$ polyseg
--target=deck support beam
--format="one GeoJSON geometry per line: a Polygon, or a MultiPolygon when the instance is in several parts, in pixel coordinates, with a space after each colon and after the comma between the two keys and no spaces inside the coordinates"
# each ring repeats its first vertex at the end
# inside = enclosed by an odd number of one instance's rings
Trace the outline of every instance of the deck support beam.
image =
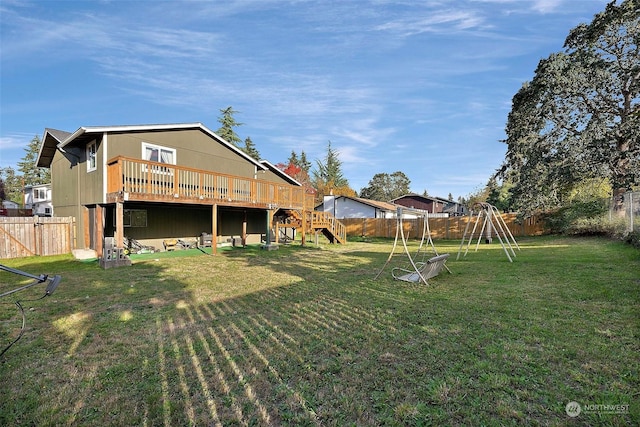
{"type": "Polygon", "coordinates": [[[115,242],[117,248],[123,248],[124,244],[124,202],[115,202],[115,220],[116,224],[115,235],[115,242]]]}
{"type": "Polygon", "coordinates": [[[218,215],[217,208],[218,208],[217,204],[213,204],[215,205],[212,205],[212,245],[211,243],[212,250],[212,254],[215,255],[217,254],[217,219],[218,215]]]}

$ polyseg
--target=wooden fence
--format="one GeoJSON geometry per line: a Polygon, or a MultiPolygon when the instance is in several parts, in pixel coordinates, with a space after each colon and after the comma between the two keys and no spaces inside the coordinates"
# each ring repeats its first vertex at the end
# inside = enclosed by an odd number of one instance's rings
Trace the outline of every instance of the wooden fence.
{"type": "Polygon", "coordinates": [[[0,217],[0,259],[15,258],[37,255],[57,255],[71,253],[75,246],[75,217],[33,217],[0,217]]]}
{"type": "MultiPolygon", "coordinates": [[[[347,236],[386,237],[391,238],[395,237],[397,223],[396,219],[349,218],[351,219],[339,219],[346,227],[347,236]]],[[[429,218],[428,224],[433,239],[462,239],[467,224],[472,218],[468,216],[440,218],[429,218]]],[[[546,230],[542,221],[534,217],[526,219],[521,224],[517,220],[517,214],[501,214],[508,228],[514,237],[540,235],[545,234],[546,230]]],[[[423,218],[417,219],[403,219],[403,231],[406,238],[421,238],[423,229],[423,218]]],[[[482,224],[480,223],[475,235],[479,233],[482,224]]],[[[474,224],[470,224],[470,231],[474,224]]]]}

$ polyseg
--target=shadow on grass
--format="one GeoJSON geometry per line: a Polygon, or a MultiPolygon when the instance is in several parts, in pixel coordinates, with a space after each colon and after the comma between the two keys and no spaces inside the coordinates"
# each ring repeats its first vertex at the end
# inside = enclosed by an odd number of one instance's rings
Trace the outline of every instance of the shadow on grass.
{"type": "MultiPolygon", "coordinates": [[[[497,249],[488,248],[449,265],[455,274],[442,273],[430,287],[391,281],[388,273],[373,281],[391,249],[390,243],[359,243],[345,247],[315,247],[283,246],[277,251],[263,251],[258,246],[226,250],[218,256],[152,257],[135,259],[133,267],[103,270],[95,264],[67,260],[23,260],[19,268],[40,272],[54,270],[65,279],[52,299],[29,313],[32,329],[0,365],[0,424],[163,425],[345,425],[491,424],[497,418],[508,424],[527,422],[554,424],[569,422],[563,407],[569,401],[631,404],[638,364],[629,358],[639,348],[630,328],[636,318],[637,290],[628,271],[602,271],[603,262],[590,269],[578,262],[580,257],[597,263],[590,251],[610,251],[627,266],[626,254],[595,240],[589,247],[525,251],[512,266],[497,249]],[[566,268],[572,268],[578,279],[566,279],[566,268]]],[[[611,425],[637,421],[637,412],[606,416],[611,425]]],[[[436,243],[439,251],[456,253],[455,242],[436,243]]],[[[586,414],[580,421],[590,424],[599,420],[586,414]]]]}

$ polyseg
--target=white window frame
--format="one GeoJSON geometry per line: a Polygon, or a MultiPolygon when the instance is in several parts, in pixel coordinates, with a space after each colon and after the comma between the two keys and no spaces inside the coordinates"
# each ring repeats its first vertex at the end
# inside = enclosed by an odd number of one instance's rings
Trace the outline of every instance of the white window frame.
{"type": "Polygon", "coordinates": [[[95,140],[87,145],[86,149],[87,167],[87,172],[91,172],[97,170],[97,144],[95,140]]]}
{"type": "MultiPolygon", "coordinates": [[[[147,155],[148,148],[149,149],[158,151],[158,163],[165,163],[171,165],[176,165],[176,149],[162,146],[150,143],[142,142],[142,151],[141,158],[146,161],[152,161],[147,155]],[[163,161],[162,152],[170,153],[171,161],[163,161]]],[[[171,171],[158,168],[158,170],[152,169],[153,173],[171,173],[171,171]]],[[[146,165],[142,165],[142,171],[144,172],[148,171],[146,165]]]]}

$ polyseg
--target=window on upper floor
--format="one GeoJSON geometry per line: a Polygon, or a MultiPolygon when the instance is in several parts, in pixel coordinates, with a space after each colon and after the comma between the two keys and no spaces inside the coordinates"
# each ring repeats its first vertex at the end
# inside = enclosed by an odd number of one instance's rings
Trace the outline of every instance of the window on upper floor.
{"type": "Polygon", "coordinates": [[[97,158],[96,160],[97,146],[95,141],[88,144],[86,149],[87,165],[87,172],[90,172],[96,170],[97,166],[97,158]]]}
{"type": "MultiPolygon", "coordinates": [[[[142,142],[142,156],[143,160],[174,165],[176,164],[176,150],[174,149],[160,146],[142,142]]],[[[154,167],[152,170],[155,172],[170,172],[168,168],[154,167]]],[[[146,171],[146,168],[142,169],[146,171]]]]}
{"type": "Polygon", "coordinates": [[[41,189],[43,188],[39,189],[35,189],[34,192],[34,200],[46,200],[46,189],[41,189]]]}

